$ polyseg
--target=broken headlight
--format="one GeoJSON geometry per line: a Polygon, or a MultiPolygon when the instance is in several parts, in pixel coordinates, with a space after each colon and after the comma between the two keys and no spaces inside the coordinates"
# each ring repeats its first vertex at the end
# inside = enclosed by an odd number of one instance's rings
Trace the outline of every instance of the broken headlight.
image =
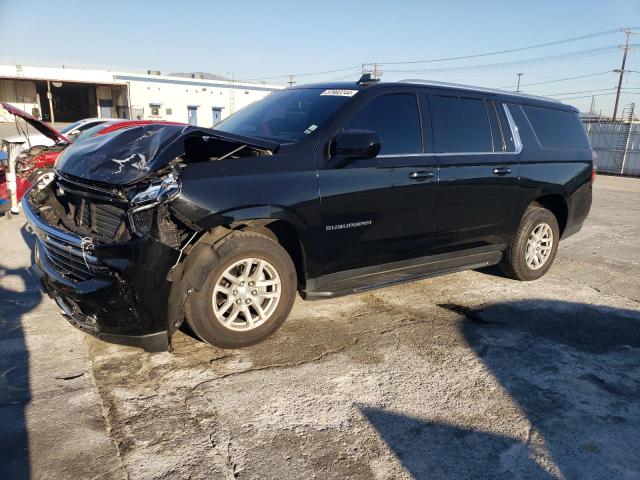
{"type": "Polygon", "coordinates": [[[142,206],[146,207],[171,200],[180,192],[180,184],[179,179],[172,174],[169,174],[157,183],[153,183],[143,190],[134,195],[130,202],[133,208],[143,207],[142,206]]]}
{"type": "Polygon", "coordinates": [[[131,207],[128,212],[129,220],[132,230],[139,235],[143,235],[149,232],[152,225],[153,215],[152,208],[160,204],[171,200],[179,194],[180,190],[180,183],[178,178],[170,173],[159,182],[150,184],[148,187],[134,195],[130,202],[131,207]]]}

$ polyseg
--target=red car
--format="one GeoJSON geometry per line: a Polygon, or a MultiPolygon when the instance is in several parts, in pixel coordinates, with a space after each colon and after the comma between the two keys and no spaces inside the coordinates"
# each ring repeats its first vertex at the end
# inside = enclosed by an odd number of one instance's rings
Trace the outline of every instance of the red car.
{"type": "MultiPolygon", "coordinates": [[[[18,202],[31,185],[44,175],[51,173],[58,157],[67,146],[90,137],[107,134],[120,129],[150,124],[169,124],[186,125],[178,122],[142,120],[127,120],[106,122],[84,131],[72,140],[62,134],[37,118],[9,104],[1,103],[2,107],[15,116],[23,119],[33,127],[56,143],[50,147],[44,147],[43,151],[34,155],[22,155],[16,162],[16,176],[17,198],[18,202]]],[[[0,214],[4,213],[11,208],[7,179],[8,165],[0,164],[0,214]]]]}

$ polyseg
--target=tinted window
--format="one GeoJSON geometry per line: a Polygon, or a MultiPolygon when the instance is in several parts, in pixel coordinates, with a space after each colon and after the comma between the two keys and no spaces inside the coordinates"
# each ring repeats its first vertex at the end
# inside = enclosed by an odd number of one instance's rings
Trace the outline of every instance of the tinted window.
{"type": "Polygon", "coordinates": [[[479,99],[438,96],[431,96],[430,98],[435,148],[437,153],[484,152],[493,152],[491,131],[485,106],[484,101],[479,99]]]}
{"type": "Polygon", "coordinates": [[[530,122],[540,143],[543,148],[556,148],[560,149],[581,148],[589,148],[589,146],[583,126],[578,117],[575,113],[542,108],[526,106],[522,108],[530,122]]]}
{"type": "Polygon", "coordinates": [[[369,103],[350,121],[345,125],[345,129],[352,129],[371,130],[377,132],[381,140],[381,154],[405,154],[422,153],[420,121],[416,95],[410,94],[392,94],[379,97],[369,103]]]}
{"type": "Polygon", "coordinates": [[[215,126],[217,130],[249,136],[269,139],[286,143],[299,141],[325,123],[356,94],[357,90],[341,90],[306,88],[296,88],[277,91],[260,100],[245,107],[215,126]]]}

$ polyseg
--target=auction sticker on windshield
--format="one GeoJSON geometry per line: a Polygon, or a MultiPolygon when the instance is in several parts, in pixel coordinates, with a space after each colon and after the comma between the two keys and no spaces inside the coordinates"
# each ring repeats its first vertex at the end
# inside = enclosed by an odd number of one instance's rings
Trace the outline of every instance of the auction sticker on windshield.
{"type": "Polygon", "coordinates": [[[325,90],[320,94],[323,96],[340,96],[351,97],[355,95],[358,91],[359,90],[341,89],[327,89],[329,90],[325,90]]]}

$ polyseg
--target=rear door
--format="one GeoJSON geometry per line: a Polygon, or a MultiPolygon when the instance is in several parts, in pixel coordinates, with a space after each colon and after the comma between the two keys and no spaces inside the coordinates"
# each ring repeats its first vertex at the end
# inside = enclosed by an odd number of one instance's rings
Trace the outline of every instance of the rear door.
{"type": "Polygon", "coordinates": [[[427,123],[429,113],[419,110],[419,97],[414,90],[395,89],[363,99],[334,133],[349,129],[372,130],[380,135],[382,147],[379,155],[375,159],[355,160],[344,166],[333,165],[330,159],[325,159],[325,166],[318,171],[325,252],[325,273],[375,265],[427,255],[431,239],[433,223],[433,205],[437,176],[435,160],[432,154],[426,153],[423,144],[422,125],[427,123]]]}
{"type": "Polygon", "coordinates": [[[505,134],[506,120],[498,105],[491,99],[475,94],[434,94],[429,94],[429,103],[432,115],[434,143],[439,169],[438,199],[434,223],[433,253],[441,253],[477,247],[500,248],[507,243],[512,233],[514,206],[519,193],[518,161],[511,137],[505,134]]]}

